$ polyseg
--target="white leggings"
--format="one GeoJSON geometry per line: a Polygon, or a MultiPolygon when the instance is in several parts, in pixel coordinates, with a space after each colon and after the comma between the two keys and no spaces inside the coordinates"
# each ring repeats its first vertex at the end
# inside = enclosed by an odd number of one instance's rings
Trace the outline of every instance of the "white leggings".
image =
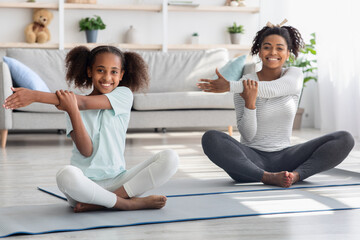
{"type": "Polygon", "coordinates": [[[93,204],[103,206],[111,209],[115,204],[117,200],[117,195],[112,192],[123,186],[129,197],[138,196],[149,190],[159,186],[169,180],[171,176],[173,176],[177,170],[178,162],[178,156],[176,152],[172,150],[165,150],[156,154],[147,160],[139,164],[114,178],[98,181],[94,181],[87,178],[79,168],[69,165],[64,167],[58,171],[56,178],[58,187],[64,194],[67,198],[70,205],[73,207],[79,202],[93,204]]]}

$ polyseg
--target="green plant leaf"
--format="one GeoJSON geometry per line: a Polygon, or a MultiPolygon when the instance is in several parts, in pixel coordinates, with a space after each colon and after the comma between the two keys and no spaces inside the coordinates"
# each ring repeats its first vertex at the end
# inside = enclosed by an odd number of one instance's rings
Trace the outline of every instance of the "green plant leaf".
{"type": "Polygon", "coordinates": [[[237,25],[235,21],[233,24],[233,25],[227,28],[229,33],[244,33],[244,29],[243,25],[237,25]]]}
{"type": "Polygon", "coordinates": [[[79,22],[80,31],[91,30],[102,30],[106,28],[106,26],[103,22],[100,16],[94,15],[94,18],[89,18],[89,17],[81,19],[79,22]]]}

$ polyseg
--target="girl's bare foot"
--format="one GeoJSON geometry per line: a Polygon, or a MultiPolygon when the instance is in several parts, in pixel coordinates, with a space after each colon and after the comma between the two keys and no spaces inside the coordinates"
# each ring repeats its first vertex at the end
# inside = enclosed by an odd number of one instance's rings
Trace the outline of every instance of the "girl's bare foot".
{"type": "MultiPolygon", "coordinates": [[[[136,198],[136,197],[129,199],[124,199],[120,197],[117,198],[117,202],[113,208],[115,209],[122,210],[129,210],[150,209],[159,209],[165,206],[167,199],[165,196],[157,195],[152,195],[146,197],[140,198],[136,198]]],[[[83,203],[78,202],[74,208],[74,212],[78,213],[81,212],[94,211],[104,209],[106,208],[98,205],[83,203]]]]}
{"type": "Polygon", "coordinates": [[[84,203],[82,203],[78,202],[74,208],[75,209],[73,209],[75,213],[81,212],[94,211],[104,209],[105,207],[97,205],[90,204],[84,203]]]}
{"type": "Polygon", "coordinates": [[[114,207],[115,209],[124,210],[129,210],[150,209],[159,209],[165,206],[167,199],[165,196],[157,195],[150,195],[150,196],[139,198],[133,197],[135,198],[128,199],[124,199],[120,197],[118,197],[118,199],[114,207]]]}
{"type": "Polygon", "coordinates": [[[261,181],[265,184],[272,185],[281,186],[279,187],[287,188],[291,186],[293,182],[292,175],[294,178],[294,174],[292,172],[291,174],[287,171],[278,172],[274,173],[267,172],[265,171],[261,181]]]}

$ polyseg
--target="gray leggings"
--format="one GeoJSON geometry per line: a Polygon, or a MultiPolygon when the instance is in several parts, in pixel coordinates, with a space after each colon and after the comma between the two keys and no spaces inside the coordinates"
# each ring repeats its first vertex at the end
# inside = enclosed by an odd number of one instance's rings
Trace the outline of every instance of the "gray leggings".
{"type": "Polygon", "coordinates": [[[261,181],[264,171],[271,172],[289,171],[290,172],[294,171],[298,172],[300,176],[301,181],[317,173],[333,168],[342,162],[347,156],[354,146],[354,139],[350,133],[343,131],[334,132],[298,145],[292,146],[279,151],[271,152],[266,152],[245,146],[238,141],[226,134],[215,130],[210,130],[205,133],[202,138],[202,145],[204,152],[209,158],[215,164],[226,171],[229,176],[238,182],[248,182],[261,181]]]}

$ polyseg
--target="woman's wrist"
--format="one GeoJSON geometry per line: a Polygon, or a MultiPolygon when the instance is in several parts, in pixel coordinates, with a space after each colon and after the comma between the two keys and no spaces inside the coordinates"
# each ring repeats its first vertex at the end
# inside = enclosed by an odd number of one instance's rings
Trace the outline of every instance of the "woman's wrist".
{"type": "Polygon", "coordinates": [[[256,108],[256,103],[254,102],[245,102],[245,107],[251,110],[257,109],[256,108]]]}

